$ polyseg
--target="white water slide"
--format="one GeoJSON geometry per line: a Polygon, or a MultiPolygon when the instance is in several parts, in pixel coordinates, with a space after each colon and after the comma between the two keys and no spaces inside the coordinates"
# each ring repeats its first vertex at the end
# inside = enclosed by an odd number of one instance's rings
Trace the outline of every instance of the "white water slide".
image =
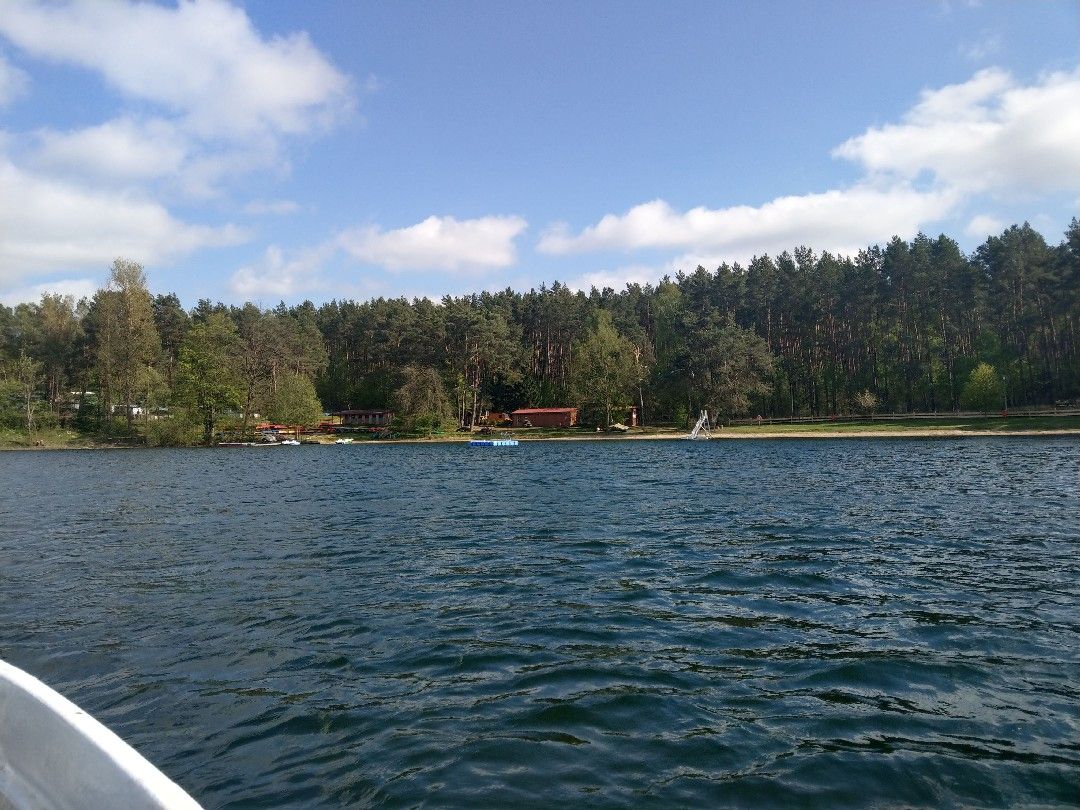
{"type": "Polygon", "coordinates": [[[138,810],[201,810],[191,797],[109,729],[30,674],[0,660],[0,810],[74,810],[78,808],[119,808],[138,810]]]}
{"type": "Polygon", "coordinates": [[[709,419],[707,410],[701,410],[699,419],[692,431],[686,438],[694,440],[699,439],[707,439],[711,438],[711,432],[709,419]]]}

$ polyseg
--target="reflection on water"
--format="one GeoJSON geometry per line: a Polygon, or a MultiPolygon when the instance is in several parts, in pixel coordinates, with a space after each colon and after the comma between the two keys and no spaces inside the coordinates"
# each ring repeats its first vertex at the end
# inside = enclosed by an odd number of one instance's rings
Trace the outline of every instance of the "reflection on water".
{"type": "Polygon", "coordinates": [[[1073,804],[1080,800],[1080,540],[1077,480],[1080,445],[1071,440],[985,439],[962,441],[862,441],[526,443],[515,449],[363,445],[265,450],[0,453],[0,655],[34,673],[97,715],[208,806],[456,805],[558,804],[803,806],[1073,804]]]}

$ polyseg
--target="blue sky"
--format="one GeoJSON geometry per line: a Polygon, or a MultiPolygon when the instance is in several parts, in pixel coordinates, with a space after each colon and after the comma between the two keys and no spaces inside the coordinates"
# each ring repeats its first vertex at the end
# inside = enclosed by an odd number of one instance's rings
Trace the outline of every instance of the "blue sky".
{"type": "Polygon", "coordinates": [[[203,297],[234,302],[454,294],[509,286],[524,289],[557,279],[578,287],[613,286],[796,247],[847,253],[897,235],[946,232],[970,250],[1008,224],[1028,220],[1054,243],[1080,207],[1080,8],[1077,2],[785,2],[391,3],[204,0],[180,3],[0,0],[0,302],[35,300],[44,289],[86,295],[102,282],[117,255],[143,262],[155,292],[176,291],[188,306],[203,297]]]}

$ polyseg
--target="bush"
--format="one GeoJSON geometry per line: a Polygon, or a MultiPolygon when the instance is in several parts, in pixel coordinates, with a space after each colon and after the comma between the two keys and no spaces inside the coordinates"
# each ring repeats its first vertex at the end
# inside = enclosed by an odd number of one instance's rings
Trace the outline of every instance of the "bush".
{"type": "Polygon", "coordinates": [[[865,388],[862,392],[856,394],[854,400],[855,405],[861,413],[868,415],[872,417],[879,405],[879,400],[875,393],[865,388]]]}
{"type": "Polygon", "coordinates": [[[986,363],[980,363],[970,374],[962,393],[962,401],[967,408],[985,413],[1003,407],[1003,391],[1002,380],[994,367],[986,363]]]}
{"type": "Polygon", "coordinates": [[[185,412],[180,414],[150,421],[145,426],[144,435],[147,446],[155,447],[175,447],[190,446],[199,442],[201,436],[200,427],[185,412]]]}

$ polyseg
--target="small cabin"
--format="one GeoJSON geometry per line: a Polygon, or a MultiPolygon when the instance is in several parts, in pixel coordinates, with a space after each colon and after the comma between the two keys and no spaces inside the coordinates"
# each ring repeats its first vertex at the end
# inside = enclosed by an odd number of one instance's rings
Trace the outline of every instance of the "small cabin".
{"type": "Polygon", "coordinates": [[[386,427],[392,423],[394,416],[393,411],[388,409],[353,409],[340,411],[335,415],[341,417],[341,427],[386,427]]]}
{"type": "Polygon", "coordinates": [[[577,424],[578,414],[578,408],[565,407],[567,408],[526,408],[515,410],[511,415],[514,427],[518,428],[525,427],[545,427],[568,428],[577,424]]]}

